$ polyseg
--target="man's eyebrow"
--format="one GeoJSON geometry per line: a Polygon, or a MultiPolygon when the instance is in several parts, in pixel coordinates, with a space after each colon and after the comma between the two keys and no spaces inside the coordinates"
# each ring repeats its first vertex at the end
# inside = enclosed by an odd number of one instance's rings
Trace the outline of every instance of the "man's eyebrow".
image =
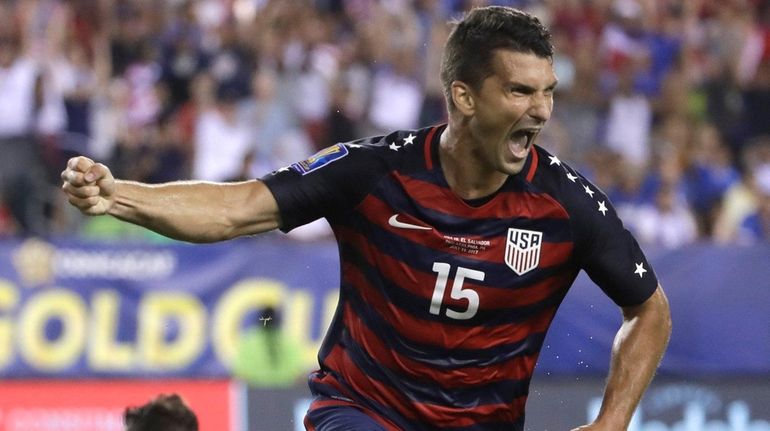
{"type": "MultiPolygon", "coordinates": [[[[529,85],[518,82],[509,82],[507,87],[512,90],[524,93],[533,93],[537,91],[536,88],[529,85]]],[[[546,88],[545,87],[545,91],[550,91],[554,89],[558,84],[558,80],[556,80],[546,88]]]]}

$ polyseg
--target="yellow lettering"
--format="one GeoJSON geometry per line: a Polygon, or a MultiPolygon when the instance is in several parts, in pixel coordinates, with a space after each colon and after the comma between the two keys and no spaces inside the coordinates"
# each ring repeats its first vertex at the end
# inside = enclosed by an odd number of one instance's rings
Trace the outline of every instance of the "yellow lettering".
{"type": "Polygon", "coordinates": [[[118,342],[117,337],[120,313],[120,295],[116,291],[104,290],[95,293],[92,298],[92,316],[90,346],[88,353],[88,360],[91,367],[95,370],[121,370],[130,371],[135,357],[135,352],[132,345],[118,342]]]}
{"type": "Polygon", "coordinates": [[[327,293],[324,299],[322,320],[319,327],[322,329],[318,344],[320,348],[320,343],[323,339],[332,321],[336,311],[339,300],[339,289],[333,289],[327,293]]]}
{"type": "Polygon", "coordinates": [[[311,320],[313,304],[311,296],[304,291],[297,290],[288,304],[287,317],[287,336],[292,337],[298,341],[302,350],[303,364],[309,369],[318,367],[317,354],[336,310],[339,297],[339,291],[335,289],[325,295],[321,312],[320,333],[317,338],[312,339],[312,324],[311,320]]]}
{"type": "Polygon", "coordinates": [[[282,303],[286,295],[286,285],[274,280],[264,279],[248,279],[239,282],[222,295],[214,311],[212,327],[212,344],[219,361],[228,366],[232,363],[235,356],[240,334],[240,326],[244,315],[251,310],[258,310],[269,305],[276,306],[282,303]]]}
{"type": "Polygon", "coordinates": [[[283,329],[286,336],[294,339],[298,343],[302,353],[302,364],[308,368],[314,368],[317,363],[317,359],[318,344],[312,338],[312,333],[311,318],[313,314],[312,308],[313,304],[312,298],[307,292],[300,290],[294,291],[290,301],[286,302],[285,325],[283,329]]]}
{"type": "MultiPolygon", "coordinates": [[[[0,317],[0,368],[4,368],[9,365],[13,357],[13,320],[9,317],[0,317]]],[[[19,301],[19,294],[17,288],[12,284],[6,280],[0,279],[0,311],[8,311],[16,307],[19,301]]]]}
{"type": "Polygon", "coordinates": [[[86,334],[87,307],[78,295],[63,289],[55,289],[39,294],[31,298],[22,310],[19,320],[19,346],[21,355],[32,365],[45,371],[57,371],[73,365],[78,359],[85,346],[86,334]],[[62,327],[61,334],[56,340],[48,340],[45,333],[47,321],[57,317],[61,322],[62,327]]]}
{"type": "Polygon", "coordinates": [[[178,292],[148,293],[142,300],[139,308],[138,337],[139,351],[143,362],[149,369],[161,369],[166,370],[184,368],[197,358],[203,349],[205,343],[206,317],[205,307],[201,303],[199,299],[185,293],[178,292]],[[171,320],[177,321],[178,331],[174,340],[168,342],[165,336],[171,320]]]}

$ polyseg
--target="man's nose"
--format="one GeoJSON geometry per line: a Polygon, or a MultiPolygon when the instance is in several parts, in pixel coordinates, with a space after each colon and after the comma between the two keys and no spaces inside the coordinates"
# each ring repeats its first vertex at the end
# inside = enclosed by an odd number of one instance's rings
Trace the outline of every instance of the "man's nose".
{"type": "Polygon", "coordinates": [[[551,96],[546,94],[540,93],[533,95],[531,105],[528,113],[532,118],[541,122],[545,122],[550,119],[553,105],[553,100],[551,96]]]}

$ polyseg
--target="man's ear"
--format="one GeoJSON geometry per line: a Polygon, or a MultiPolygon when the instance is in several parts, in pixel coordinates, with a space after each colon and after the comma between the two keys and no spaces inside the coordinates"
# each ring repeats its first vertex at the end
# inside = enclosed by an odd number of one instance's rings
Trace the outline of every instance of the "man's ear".
{"type": "Polygon", "coordinates": [[[451,93],[454,106],[464,115],[469,116],[474,114],[475,110],[475,101],[472,89],[465,83],[461,81],[453,81],[451,85],[451,93]]]}

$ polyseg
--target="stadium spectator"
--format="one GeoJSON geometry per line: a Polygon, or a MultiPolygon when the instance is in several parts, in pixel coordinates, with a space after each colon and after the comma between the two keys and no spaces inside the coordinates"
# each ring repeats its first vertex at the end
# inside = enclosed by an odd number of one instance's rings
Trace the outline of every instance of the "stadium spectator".
{"type": "Polygon", "coordinates": [[[655,191],[647,179],[645,169],[639,166],[635,165],[620,157],[618,162],[613,166],[615,179],[615,184],[607,190],[607,195],[612,201],[620,217],[629,227],[633,231],[636,225],[639,221],[637,212],[642,205],[652,204],[654,200],[654,195],[655,191]]]}
{"type": "Polygon", "coordinates": [[[125,431],[198,431],[199,427],[196,415],[178,394],[162,394],[143,405],[135,407],[130,407],[125,410],[123,415],[125,431]]]}
{"type": "Polygon", "coordinates": [[[91,135],[91,102],[97,87],[97,80],[96,71],[92,64],[84,47],[76,43],[70,43],[66,48],[65,56],[56,67],[57,73],[53,75],[58,77],[62,90],[66,112],[67,123],[65,128],[70,140],[77,141],[67,146],[71,148],[81,147],[81,151],[88,150],[88,139],[91,135]]]}
{"type": "Polygon", "coordinates": [[[296,39],[286,46],[287,56],[285,66],[291,78],[293,91],[291,92],[294,110],[302,121],[305,132],[310,138],[315,149],[321,148],[326,141],[328,133],[327,126],[327,119],[332,101],[332,85],[339,71],[339,50],[330,40],[332,32],[329,21],[319,14],[306,12],[298,15],[298,29],[296,39]]]}
{"type": "Polygon", "coordinates": [[[715,221],[714,240],[719,243],[729,243],[738,241],[738,231],[743,220],[757,209],[757,198],[755,172],[761,165],[770,165],[770,136],[761,136],[746,145],[741,155],[742,176],[740,181],[736,183],[726,192],[715,221]]]}
{"type": "Polygon", "coordinates": [[[252,97],[241,102],[238,108],[239,121],[250,129],[249,150],[253,155],[253,162],[248,168],[248,176],[253,177],[263,172],[274,170],[287,165],[313,152],[314,145],[302,126],[302,122],[294,110],[291,102],[288,98],[290,83],[280,77],[275,70],[267,68],[256,71],[252,83],[252,97]]]}
{"type": "Polygon", "coordinates": [[[188,1],[179,2],[173,10],[161,38],[162,50],[162,61],[163,79],[168,85],[173,107],[179,107],[190,100],[192,80],[206,67],[208,59],[203,50],[203,30],[197,23],[194,7],[195,2],[187,0],[188,1]]]}
{"type": "MultiPolygon", "coordinates": [[[[36,73],[51,85],[41,95],[34,131],[45,136],[45,167],[51,173],[70,152],[84,152],[101,161],[114,159],[115,142],[126,141],[124,127],[141,135],[152,134],[159,120],[171,119],[181,127],[180,145],[191,150],[198,116],[207,111],[191,99],[203,73],[232,90],[237,99],[248,102],[251,78],[262,70],[271,70],[291,107],[276,124],[300,120],[305,135],[318,148],[410,123],[431,124],[444,120],[443,98],[436,77],[440,46],[446,38],[445,21],[474,2],[447,0],[404,2],[284,2],[277,0],[238,2],[190,0],[173,2],[112,1],[102,2],[41,0],[3,3],[3,19],[22,27],[30,58],[37,59],[36,73]],[[389,92],[383,92],[383,83],[398,83],[389,92]],[[82,135],[91,135],[85,150],[82,135]],[[396,100],[400,109],[389,109],[396,100]]],[[[568,139],[557,139],[560,157],[584,168],[608,140],[633,161],[655,158],[660,137],[671,122],[679,122],[688,130],[705,121],[715,126],[735,160],[749,141],[766,132],[768,75],[767,2],[665,2],[572,0],[560,2],[518,2],[552,21],[557,48],[553,63],[560,81],[552,126],[562,125],[568,139]],[[632,85],[631,93],[612,90],[619,79],[632,85]],[[600,115],[612,95],[611,116],[600,115]]],[[[47,205],[42,224],[62,224],[53,218],[63,212],[44,194],[26,196],[30,207],[47,205]]],[[[252,160],[251,173],[263,167],[264,156],[254,150],[252,159],[238,161],[241,168],[252,160]]],[[[21,87],[0,87],[1,100],[13,100],[21,87]]],[[[110,165],[119,173],[131,169],[131,157],[110,165]]],[[[690,194],[688,203],[702,213],[702,199],[690,194]]],[[[590,179],[601,183],[614,177],[598,178],[603,172],[587,170],[590,179]]],[[[692,159],[692,148],[678,147],[683,161],[692,159]]],[[[195,166],[196,153],[188,150],[185,166],[195,166]]],[[[701,237],[711,239],[708,218],[701,237]]],[[[293,133],[289,142],[296,144],[301,134],[293,133]]],[[[252,127],[258,135],[264,123],[252,127]]]]}
{"type": "Polygon", "coordinates": [[[239,37],[237,23],[229,19],[220,24],[217,31],[216,45],[210,49],[207,70],[214,80],[216,86],[221,92],[231,95],[236,102],[249,96],[253,72],[255,68],[255,60],[251,51],[243,39],[239,37]]]}
{"type": "Polygon", "coordinates": [[[423,103],[420,110],[419,124],[436,124],[446,120],[446,109],[441,82],[439,78],[441,58],[441,48],[447,40],[449,30],[442,12],[442,4],[438,1],[425,1],[417,3],[417,18],[420,24],[421,35],[418,44],[420,63],[417,70],[423,73],[421,83],[424,93],[423,103]]]}
{"type": "Polygon", "coordinates": [[[508,7],[475,8],[454,28],[446,45],[440,74],[448,107],[448,124],[334,145],[307,159],[254,180],[235,183],[177,182],[159,186],[116,180],[107,167],[84,157],[72,158],[62,173],[63,188],[72,204],[88,215],[108,214],[181,240],[200,242],[218,241],[280,229],[286,231],[325,216],[332,225],[339,244],[342,274],[339,309],[319,355],[320,368],[309,381],[315,398],[304,421],[308,429],[404,429],[466,426],[481,429],[524,429],[524,414],[529,382],[547,329],[558,305],[582,268],[622,310],[623,321],[615,339],[602,409],[595,421],[577,430],[626,429],[667,345],[671,324],[667,301],[652,268],[604,194],[580,174],[533,142],[552,113],[555,86],[550,35],[535,17],[508,7]]]}
{"type": "Polygon", "coordinates": [[[417,46],[419,39],[418,31],[419,27],[416,14],[408,8],[395,8],[383,3],[379,12],[374,14],[375,19],[367,35],[374,61],[368,120],[372,128],[372,134],[378,134],[389,130],[413,128],[417,126],[424,97],[418,71],[417,46]],[[382,38],[383,31],[387,36],[382,38]],[[392,108],[399,105],[399,109],[392,108]]]}
{"type": "Polygon", "coordinates": [[[15,16],[6,3],[0,6],[0,155],[0,200],[13,217],[15,227],[21,235],[45,235],[49,231],[44,211],[49,189],[45,182],[47,174],[41,155],[41,146],[38,131],[41,110],[45,104],[45,76],[29,51],[30,41],[24,39],[23,32],[14,20],[15,16]]]}
{"type": "Polygon", "coordinates": [[[159,53],[156,46],[149,41],[140,44],[135,60],[128,64],[123,75],[128,88],[129,103],[128,104],[127,119],[130,127],[137,128],[151,124],[157,119],[161,112],[162,106],[158,91],[162,71],[159,62],[159,53]]]}
{"type": "Polygon", "coordinates": [[[690,203],[695,214],[700,234],[709,238],[712,234],[716,215],[723,197],[729,188],[739,181],[740,177],[739,173],[732,163],[732,156],[729,149],[724,143],[721,134],[711,123],[703,123],[698,126],[693,135],[693,143],[689,155],[691,159],[685,173],[684,181],[690,203]]]}
{"type": "Polygon", "coordinates": [[[673,248],[692,243],[698,238],[698,233],[695,218],[685,202],[681,200],[674,186],[670,185],[664,185],[657,190],[654,203],[641,206],[635,213],[634,231],[637,235],[642,245],[655,245],[667,248],[673,248]]]}
{"type": "MultiPolygon", "coordinates": [[[[552,122],[560,122],[569,133],[568,145],[559,151],[565,151],[563,158],[582,166],[591,165],[591,158],[596,158],[598,153],[604,153],[605,149],[597,145],[603,126],[602,109],[605,104],[603,95],[598,92],[599,66],[595,59],[595,40],[590,33],[576,39],[569,39],[565,37],[573,30],[566,28],[561,35],[558,29],[554,36],[554,67],[560,82],[554,96],[558,109],[554,110],[552,122]],[[569,71],[574,70],[574,75],[569,71]]],[[[594,175],[591,180],[600,181],[594,175]]],[[[604,154],[598,156],[603,158],[604,154]]]]}
{"type": "Polygon", "coordinates": [[[247,164],[251,151],[251,136],[249,128],[238,115],[238,101],[239,97],[233,89],[227,86],[220,86],[215,91],[216,102],[214,106],[199,113],[195,127],[194,148],[194,162],[192,168],[193,179],[212,181],[224,181],[242,178],[248,175],[247,164]]]}
{"type": "Polygon", "coordinates": [[[623,64],[618,67],[616,87],[610,96],[606,124],[606,143],[608,148],[618,153],[622,158],[624,162],[632,164],[639,168],[647,167],[651,153],[650,144],[650,138],[652,123],[652,106],[648,97],[635,88],[634,79],[640,66],[636,63],[636,59],[623,60],[623,64]]]}
{"type": "Polygon", "coordinates": [[[738,238],[739,242],[748,244],[760,242],[770,242],[770,164],[759,166],[756,171],[754,177],[757,206],[755,211],[747,215],[741,223],[738,238]]]}
{"type": "Polygon", "coordinates": [[[397,51],[393,53],[393,58],[387,63],[379,66],[372,77],[372,87],[373,91],[368,118],[374,129],[375,133],[381,133],[386,130],[416,128],[420,113],[419,110],[424,100],[421,89],[414,70],[415,64],[414,51],[408,49],[403,51],[397,51]],[[401,109],[392,109],[398,105],[401,109]]]}

